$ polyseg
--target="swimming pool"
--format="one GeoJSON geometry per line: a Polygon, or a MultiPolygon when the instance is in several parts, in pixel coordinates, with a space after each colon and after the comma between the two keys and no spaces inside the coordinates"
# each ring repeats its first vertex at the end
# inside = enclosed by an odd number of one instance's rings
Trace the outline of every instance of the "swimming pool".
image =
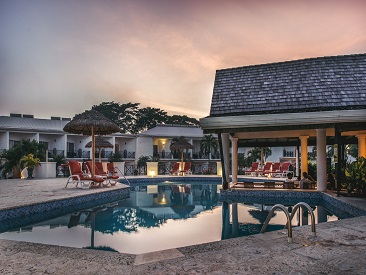
{"type": "MultiPolygon", "coordinates": [[[[221,186],[215,183],[182,182],[175,184],[168,182],[153,182],[152,184],[140,183],[133,183],[131,187],[130,198],[96,205],[45,220],[38,216],[26,225],[11,227],[12,222],[8,222],[8,227],[1,230],[0,238],[73,247],[102,249],[126,253],[137,254],[185,246],[211,242],[234,237],[245,236],[258,233],[272,205],[276,203],[281,203],[289,207],[300,201],[304,201],[313,207],[317,222],[326,222],[352,217],[343,212],[328,209],[321,200],[312,198],[304,199],[297,198],[285,200],[281,198],[262,199],[244,198],[221,201],[219,191],[221,186]]],[[[276,211],[267,231],[272,230],[282,229],[286,221],[284,213],[276,211]]],[[[310,223],[309,218],[299,212],[293,221],[293,226],[310,223]]]]}

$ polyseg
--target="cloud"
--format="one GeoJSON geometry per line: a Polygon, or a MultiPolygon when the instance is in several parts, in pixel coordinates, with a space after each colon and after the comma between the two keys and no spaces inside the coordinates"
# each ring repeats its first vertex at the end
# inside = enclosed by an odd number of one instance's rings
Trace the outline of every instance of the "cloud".
{"type": "Polygon", "coordinates": [[[78,1],[18,1],[2,0],[0,4],[0,114],[6,115],[12,111],[31,113],[43,118],[53,115],[71,116],[104,101],[129,102],[139,102],[143,106],[150,106],[195,117],[208,115],[209,111],[215,72],[218,69],[320,56],[366,52],[365,16],[366,2],[354,0],[344,1],[208,1],[147,1],[88,1],[88,5],[78,1]]]}

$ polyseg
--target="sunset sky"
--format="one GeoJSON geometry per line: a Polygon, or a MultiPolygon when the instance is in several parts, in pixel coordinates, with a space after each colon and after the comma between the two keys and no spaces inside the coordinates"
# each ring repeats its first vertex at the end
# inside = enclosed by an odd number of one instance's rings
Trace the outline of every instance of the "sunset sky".
{"type": "Polygon", "coordinates": [[[209,111],[215,74],[217,69],[322,56],[366,53],[366,0],[331,0],[327,1],[317,0],[263,0],[259,1],[239,0],[102,0],[0,0],[0,116],[15,113],[33,114],[36,118],[49,118],[53,116],[71,117],[105,101],[141,103],[141,107],[149,106],[163,109],[170,114],[184,114],[197,118],[206,117],[209,111]]]}

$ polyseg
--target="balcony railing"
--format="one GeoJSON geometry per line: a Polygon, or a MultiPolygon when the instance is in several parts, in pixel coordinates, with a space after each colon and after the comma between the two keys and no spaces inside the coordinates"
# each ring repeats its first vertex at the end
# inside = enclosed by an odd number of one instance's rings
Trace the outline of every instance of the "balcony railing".
{"type": "Polygon", "coordinates": [[[53,158],[59,156],[64,156],[64,150],[57,150],[56,149],[48,151],[48,158],[53,158]]]}
{"type": "MultiPolygon", "coordinates": [[[[178,152],[158,152],[153,154],[153,156],[160,159],[179,159],[181,158],[181,154],[178,152]]],[[[185,152],[184,154],[184,158],[187,159],[209,159],[209,156],[201,153],[202,152],[193,152],[192,154],[189,152],[185,152]]],[[[213,154],[213,152],[211,155],[211,159],[220,159],[220,154],[218,153],[213,154]]]]}
{"type": "Polygon", "coordinates": [[[126,150],[124,150],[122,151],[117,152],[122,156],[123,159],[129,158],[127,159],[135,159],[135,152],[130,152],[126,150]]]}
{"type": "Polygon", "coordinates": [[[283,152],[283,157],[295,157],[295,152],[293,151],[288,151],[284,149],[283,152]]]}
{"type": "Polygon", "coordinates": [[[77,158],[90,159],[90,151],[85,151],[79,150],[77,151],[67,151],[67,158],[77,158]]]}
{"type": "MultiPolygon", "coordinates": [[[[202,154],[202,152],[193,152],[192,156],[194,157],[191,159],[210,159],[208,155],[206,154],[202,154]]],[[[220,155],[217,151],[217,153],[211,153],[211,159],[220,159],[220,155]]]]}

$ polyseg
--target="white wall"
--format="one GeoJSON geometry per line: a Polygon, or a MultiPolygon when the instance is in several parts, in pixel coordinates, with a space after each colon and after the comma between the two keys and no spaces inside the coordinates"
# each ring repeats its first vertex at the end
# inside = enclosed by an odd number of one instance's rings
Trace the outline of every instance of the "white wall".
{"type": "Polygon", "coordinates": [[[153,138],[151,137],[137,137],[136,142],[136,152],[135,156],[136,160],[141,156],[152,156],[153,154],[153,138]]]}
{"type": "Polygon", "coordinates": [[[8,150],[9,148],[9,132],[0,132],[0,149],[4,149],[8,150]]]}
{"type": "Polygon", "coordinates": [[[22,139],[25,140],[37,140],[37,134],[35,133],[25,133],[9,132],[9,140],[21,141],[22,139]]]}

